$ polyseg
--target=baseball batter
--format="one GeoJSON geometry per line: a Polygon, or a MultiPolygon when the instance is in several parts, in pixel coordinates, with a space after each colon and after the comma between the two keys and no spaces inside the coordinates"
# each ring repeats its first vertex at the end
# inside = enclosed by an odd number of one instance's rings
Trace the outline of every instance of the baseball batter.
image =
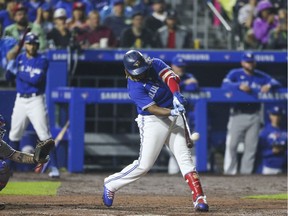
{"type": "Polygon", "coordinates": [[[19,149],[19,142],[30,120],[40,140],[43,141],[52,137],[48,126],[48,116],[45,99],[46,74],[48,66],[48,60],[38,53],[39,43],[38,37],[31,32],[26,35],[24,43],[26,52],[19,54],[15,59],[15,55],[8,63],[7,67],[6,80],[11,81],[16,80],[16,88],[17,94],[11,121],[11,129],[9,134],[10,144],[14,149],[19,149]]]}
{"type": "Polygon", "coordinates": [[[165,143],[175,156],[183,176],[192,191],[192,195],[195,211],[208,211],[209,207],[206,201],[206,197],[203,192],[197,171],[191,157],[191,153],[186,144],[184,132],[184,124],[183,119],[177,117],[185,110],[184,106],[186,102],[185,98],[181,95],[178,84],[180,80],[178,76],[174,73],[168,65],[161,60],[156,58],[144,58],[140,52],[135,50],[130,50],[124,56],[125,73],[128,81],[128,91],[137,108],[138,114],[137,121],[140,133],[140,151],[138,160],[136,160],[121,171],[105,178],[104,183],[103,202],[108,207],[112,206],[115,192],[126,185],[135,181],[142,177],[151,169],[165,143]]]}
{"type": "MultiPolygon", "coordinates": [[[[48,155],[50,151],[54,146],[54,140],[50,139],[47,140],[43,142],[39,142],[36,146],[34,154],[24,153],[26,152],[20,152],[15,150],[4,141],[3,140],[6,131],[4,128],[5,124],[5,120],[0,113],[0,192],[6,185],[10,177],[10,171],[8,166],[4,160],[5,159],[9,159],[19,163],[34,164],[42,163],[46,163],[49,159],[49,155],[48,155]]],[[[4,203],[0,203],[0,210],[1,210],[5,208],[5,204],[4,203]]]]}

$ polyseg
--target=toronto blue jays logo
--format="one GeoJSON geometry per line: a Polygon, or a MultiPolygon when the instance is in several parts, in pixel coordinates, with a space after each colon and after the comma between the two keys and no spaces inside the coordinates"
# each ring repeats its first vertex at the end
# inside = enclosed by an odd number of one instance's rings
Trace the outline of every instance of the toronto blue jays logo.
{"type": "Polygon", "coordinates": [[[138,59],[133,65],[133,66],[138,67],[140,66],[140,61],[138,59]]]}

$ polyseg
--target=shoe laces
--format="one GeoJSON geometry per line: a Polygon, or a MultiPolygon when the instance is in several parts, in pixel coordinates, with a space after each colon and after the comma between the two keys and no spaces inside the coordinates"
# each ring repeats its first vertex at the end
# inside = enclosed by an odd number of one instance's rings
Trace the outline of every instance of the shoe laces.
{"type": "Polygon", "coordinates": [[[199,203],[203,203],[207,204],[206,197],[207,196],[198,196],[195,202],[193,202],[195,208],[199,203]]]}
{"type": "Polygon", "coordinates": [[[113,200],[114,199],[114,195],[115,193],[107,189],[106,190],[106,197],[107,195],[108,199],[113,200]]]}

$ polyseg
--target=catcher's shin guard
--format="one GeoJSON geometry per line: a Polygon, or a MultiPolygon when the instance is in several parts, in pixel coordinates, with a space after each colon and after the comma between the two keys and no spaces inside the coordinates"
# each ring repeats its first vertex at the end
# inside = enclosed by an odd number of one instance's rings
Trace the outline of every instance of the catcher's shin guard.
{"type": "Polygon", "coordinates": [[[191,172],[185,175],[185,179],[189,186],[192,192],[192,196],[194,207],[196,211],[208,211],[209,209],[209,207],[206,200],[206,196],[204,194],[200,181],[198,173],[194,171],[195,172],[191,172]]]}

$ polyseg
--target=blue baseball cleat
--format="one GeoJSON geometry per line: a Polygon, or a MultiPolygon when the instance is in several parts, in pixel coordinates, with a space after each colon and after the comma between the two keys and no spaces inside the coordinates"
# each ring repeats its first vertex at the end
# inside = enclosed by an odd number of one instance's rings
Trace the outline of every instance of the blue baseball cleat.
{"type": "Polygon", "coordinates": [[[206,198],[205,196],[199,196],[196,201],[195,203],[194,201],[194,207],[196,211],[203,212],[207,212],[209,211],[209,207],[207,203],[206,198]]]}
{"type": "Polygon", "coordinates": [[[113,203],[114,195],[115,193],[106,188],[106,186],[104,186],[103,196],[102,197],[104,205],[108,206],[106,207],[111,207],[113,203]]]}

